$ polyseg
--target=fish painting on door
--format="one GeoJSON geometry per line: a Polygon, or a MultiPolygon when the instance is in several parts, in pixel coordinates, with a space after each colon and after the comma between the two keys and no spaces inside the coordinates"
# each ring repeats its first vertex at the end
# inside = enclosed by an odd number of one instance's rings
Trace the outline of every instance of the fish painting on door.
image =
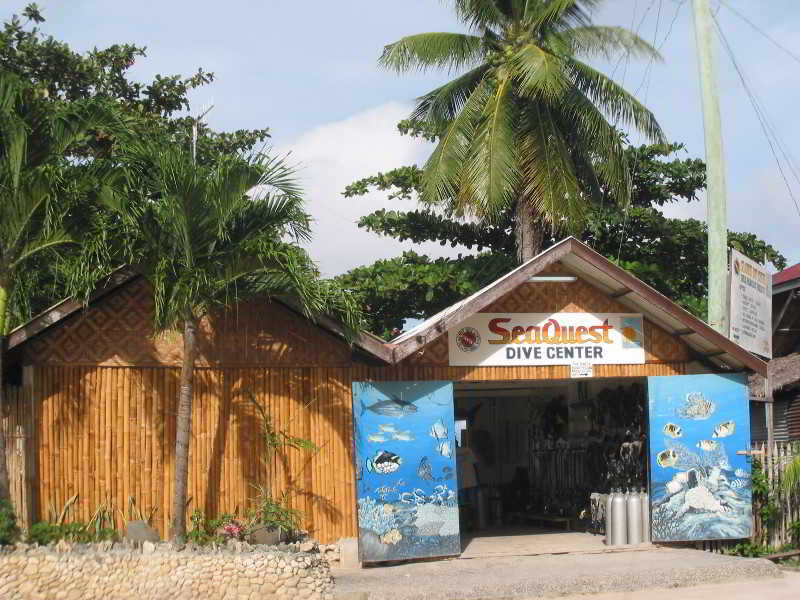
{"type": "Polygon", "coordinates": [[[353,403],[360,559],[364,562],[377,562],[458,555],[460,551],[459,520],[456,477],[453,387],[451,382],[429,381],[425,382],[353,382],[353,403]]]}
{"type": "Polygon", "coordinates": [[[720,540],[750,538],[752,531],[752,493],[750,464],[746,455],[736,454],[750,447],[749,398],[746,376],[739,374],[721,375],[708,374],[648,378],[650,421],[651,529],[653,542],[720,540]]]}

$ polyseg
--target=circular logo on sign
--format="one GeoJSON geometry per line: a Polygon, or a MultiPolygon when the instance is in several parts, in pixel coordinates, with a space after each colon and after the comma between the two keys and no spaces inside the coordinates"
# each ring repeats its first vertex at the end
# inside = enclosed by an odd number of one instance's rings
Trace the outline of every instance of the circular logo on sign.
{"type": "Polygon", "coordinates": [[[456,343],[460,350],[464,352],[471,352],[476,350],[480,346],[481,340],[480,334],[475,328],[467,326],[460,329],[456,336],[456,343]]]}

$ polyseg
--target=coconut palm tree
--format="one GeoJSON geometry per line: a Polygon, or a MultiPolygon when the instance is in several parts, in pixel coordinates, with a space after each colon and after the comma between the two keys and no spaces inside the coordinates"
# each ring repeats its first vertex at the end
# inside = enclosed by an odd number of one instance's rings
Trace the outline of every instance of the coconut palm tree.
{"type": "Polygon", "coordinates": [[[472,33],[428,33],[408,36],[386,46],[379,63],[398,72],[419,69],[441,68],[462,74],[421,97],[411,117],[440,133],[436,148],[424,167],[422,202],[447,206],[453,213],[491,221],[513,206],[519,259],[526,260],[541,250],[543,226],[577,228],[586,218],[590,201],[605,192],[622,204],[630,199],[631,176],[623,151],[623,139],[615,124],[632,126],[652,141],[665,141],[654,115],[621,86],[579,58],[597,56],[608,58],[620,53],[657,58],[657,50],[625,28],[592,25],[590,11],[602,0],[454,0],[455,11],[472,33]]]}
{"type": "Polygon", "coordinates": [[[191,152],[178,146],[158,147],[145,143],[127,148],[121,156],[132,189],[115,188],[116,193],[105,196],[106,203],[122,218],[132,236],[131,260],[136,262],[153,287],[155,329],[160,331],[180,329],[183,336],[183,353],[178,399],[174,486],[170,532],[172,540],[185,537],[189,445],[193,394],[193,373],[197,349],[197,328],[200,319],[215,307],[230,306],[247,295],[291,296],[309,316],[333,313],[352,332],[359,328],[360,317],[353,301],[331,283],[319,281],[317,269],[296,242],[310,238],[309,217],[304,211],[301,193],[295,181],[293,169],[282,160],[261,154],[246,158],[224,154],[211,166],[194,165],[191,152]]]}
{"type": "MultiPolygon", "coordinates": [[[[54,102],[45,98],[40,90],[12,73],[0,68],[0,374],[8,329],[10,306],[18,292],[27,266],[47,253],[56,254],[59,248],[82,241],[82,236],[66,225],[81,213],[90,194],[102,185],[102,181],[92,169],[91,157],[69,160],[70,147],[90,136],[95,137],[117,126],[113,109],[101,101],[54,102]],[[77,171],[83,176],[73,177],[77,171]]],[[[9,480],[6,461],[4,433],[0,427],[0,500],[10,500],[9,480]]],[[[3,387],[0,383],[0,414],[3,402],[3,387]]]]}

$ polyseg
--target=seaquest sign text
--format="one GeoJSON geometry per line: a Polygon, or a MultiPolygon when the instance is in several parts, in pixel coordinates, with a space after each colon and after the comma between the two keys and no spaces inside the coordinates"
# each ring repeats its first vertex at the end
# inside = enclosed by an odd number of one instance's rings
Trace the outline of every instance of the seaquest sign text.
{"type": "Polygon", "coordinates": [[[643,364],[645,360],[641,314],[560,313],[554,314],[526,313],[477,313],[448,331],[450,366],[552,365],[585,362],[600,364],[643,364]]]}

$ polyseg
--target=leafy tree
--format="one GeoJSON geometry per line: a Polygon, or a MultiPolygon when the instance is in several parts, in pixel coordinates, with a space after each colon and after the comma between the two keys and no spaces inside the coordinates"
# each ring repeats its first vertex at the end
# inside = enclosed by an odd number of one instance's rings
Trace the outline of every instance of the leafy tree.
{"type": "Polygon", "coordinates": [[[246,159],[233,155],[220,155],[213,165],[194,165],[189,151],[179,146],[142,145],[129,150],[122,158],[127,167],[129,191],[118,185],[116,194],[105,196],[109,206],[123,219],[133,240],[129,261],[138,263],[153,287],[156,329],[182,329],[184,349],[178,400],[175,479],[170,536],[174,539],[186,536],[186,496],[196,340],[197,321],[215,307],[228,306],[249,294],[291,295],[309,316],[332,312],[352,330],[359,328],[359,317],[352,299],[328,282],[319,282],[317,269],[303,250],[294,243],[309,238],[309,216],[304,212],[302,198],[291,168],[279,159],[258,154],[246,159]]]}
{"type": "MultiPolygon", "coordinates": [[[[587,225],[577,235],[583,241],[700,317],[705,318],[707,287],[707,236],[705,224],[700,221],[666,218],[660,209],[667,204],[695,201],[705,185],[705,164],[699,159],[677,157],[684,147],[677,144],[630,147],[626,148],[627,162],[631,167],[632,197],[629,207],[622,207],[603,197],[591,206],[587,225]]],[[[490,225],[463,219],[447,210],[424,208],[409,211],[379,210],[360,218],[359,226],[377,234],[415,242],[436,241],[443,245],[464,246],[478,254],[448,259],[430,259],[412,252],[352,270],[337,279],[362,298],[367,309],[368,329],[388,338],[401,329],[406,318],[425,318],[483,287],[516,265],[512,210],[508,209],[490,225]]],[[[388,196],[399,201],[415,199],[421,192],[422,172],[417,166],[406,166],[356,181],[345,189],[344,196],[363,195],[373,189],[387,192],[388,196]]],[[[729,245],[760,262],[765,258],[780,270],[786,266],[786,260],[776,249],[750,233],[729,232],[729,245]]],[[[431,132],[404,121],[399,127],[401,132],[429,136],[431,132]]],[[[548,247],[560,238],[550,230],[545,230],[543,247],[548,247]]]]}
{"type": "MultiPolygon", "coordinates": [[[[146,58],[145,48],[132,44],[116,44],[82,53],[75,52],[65,43],[43,33],[39,28],[45,20],[37,4],[29,4],[21,13],[6,19],[0,32],[0,68],[16,74],[37,89],[42,110],[60,111],[63,104],[91,100],[111,102],[126,122],[129,137],[150,139],[165,146],[175,144],[187,147],[190,142],[193,118],[185,114],[189,108],[188,93],[214,81],[214,74],[200,69],[188,77],[177,75],[157,75],[151,82],[139,82],[130,78],[129,71],[136,61],[146,58]]],[[[32,267],[21,274],[10,302],[9,318],[11,326],[27,321],[30,317],[63,298],[86,288],[100,274],[112,269],[108,248],[72,246],[60,249],[58,260],[43,256],[31,258],[32,267]]],[[[213,164],[222,154],[250,154],[270,137],[268,129],[239,130],[234,132],[217,132],[200,123],[197,144],[197,164],[213,164]]],[[[105,131],[98,135],[76,140],[71,149],[73,158],[100,157],[113,159],[122,139],[113,132],[105,131]]],[[[97,175],[97,171],[87,172],[80,160],[61,165],[64,179],[80,182],[97,175]]],[[[112,232],[105,230],[105,241],[112,241],[112,232]]],[[[105,221],[106,230],[114,222],[105,221]]]]}
{"type": "Polygon", "coordinates": [[[654,115],[621,86],[578,58],[600,55],[608,58],[620,52],[656,59],[659,53],[635,34],[623,28],[592,25],[589,12],[601,0],[454,0],[456,13],[473,33],[428,33],[409,36],[386,46],[379,63],[398,72],[436,67],[464,73],[420,98],[412,116],[439,134],[437,145],[422,173],[420,191],[423,203],[447,206],[451,214],[473,216],[492,223],[513,207],[517,252],[521,262],[541,251],[546,230],[565,229],[580,230],[588,218],[591,201],[606,195],[624,206],[631,197],[630,171],[617,123],[634,127],[652,141],[665,141],[654,115]]]}
{"type": "MultiPolygon", "coordinates": [[[[80,241],[79,228],[75,226],[85,210],[84,202],[95,191],[102,178],[89,175],[94,167],[90,160],[70,165],[69,158],[76,145],[110,130],[117,125],[113,110],[100,101],[90,100],[51,105],[41,100],[41,89],[32,86],[14,74],[0,68],[0,374],[6,337],[9,327],[9,304],[34,261],[43,256],[53,259],[54,250],[80,241]],[[77,170],[88,175],[82,178],[71,177],[77,170]]],[[[0,428],[0,501],[9,499],[9,485],[3,433],[0,428]]],[[[3,388],[0,384],[0,412],[2,412],[3,388]]]]}

